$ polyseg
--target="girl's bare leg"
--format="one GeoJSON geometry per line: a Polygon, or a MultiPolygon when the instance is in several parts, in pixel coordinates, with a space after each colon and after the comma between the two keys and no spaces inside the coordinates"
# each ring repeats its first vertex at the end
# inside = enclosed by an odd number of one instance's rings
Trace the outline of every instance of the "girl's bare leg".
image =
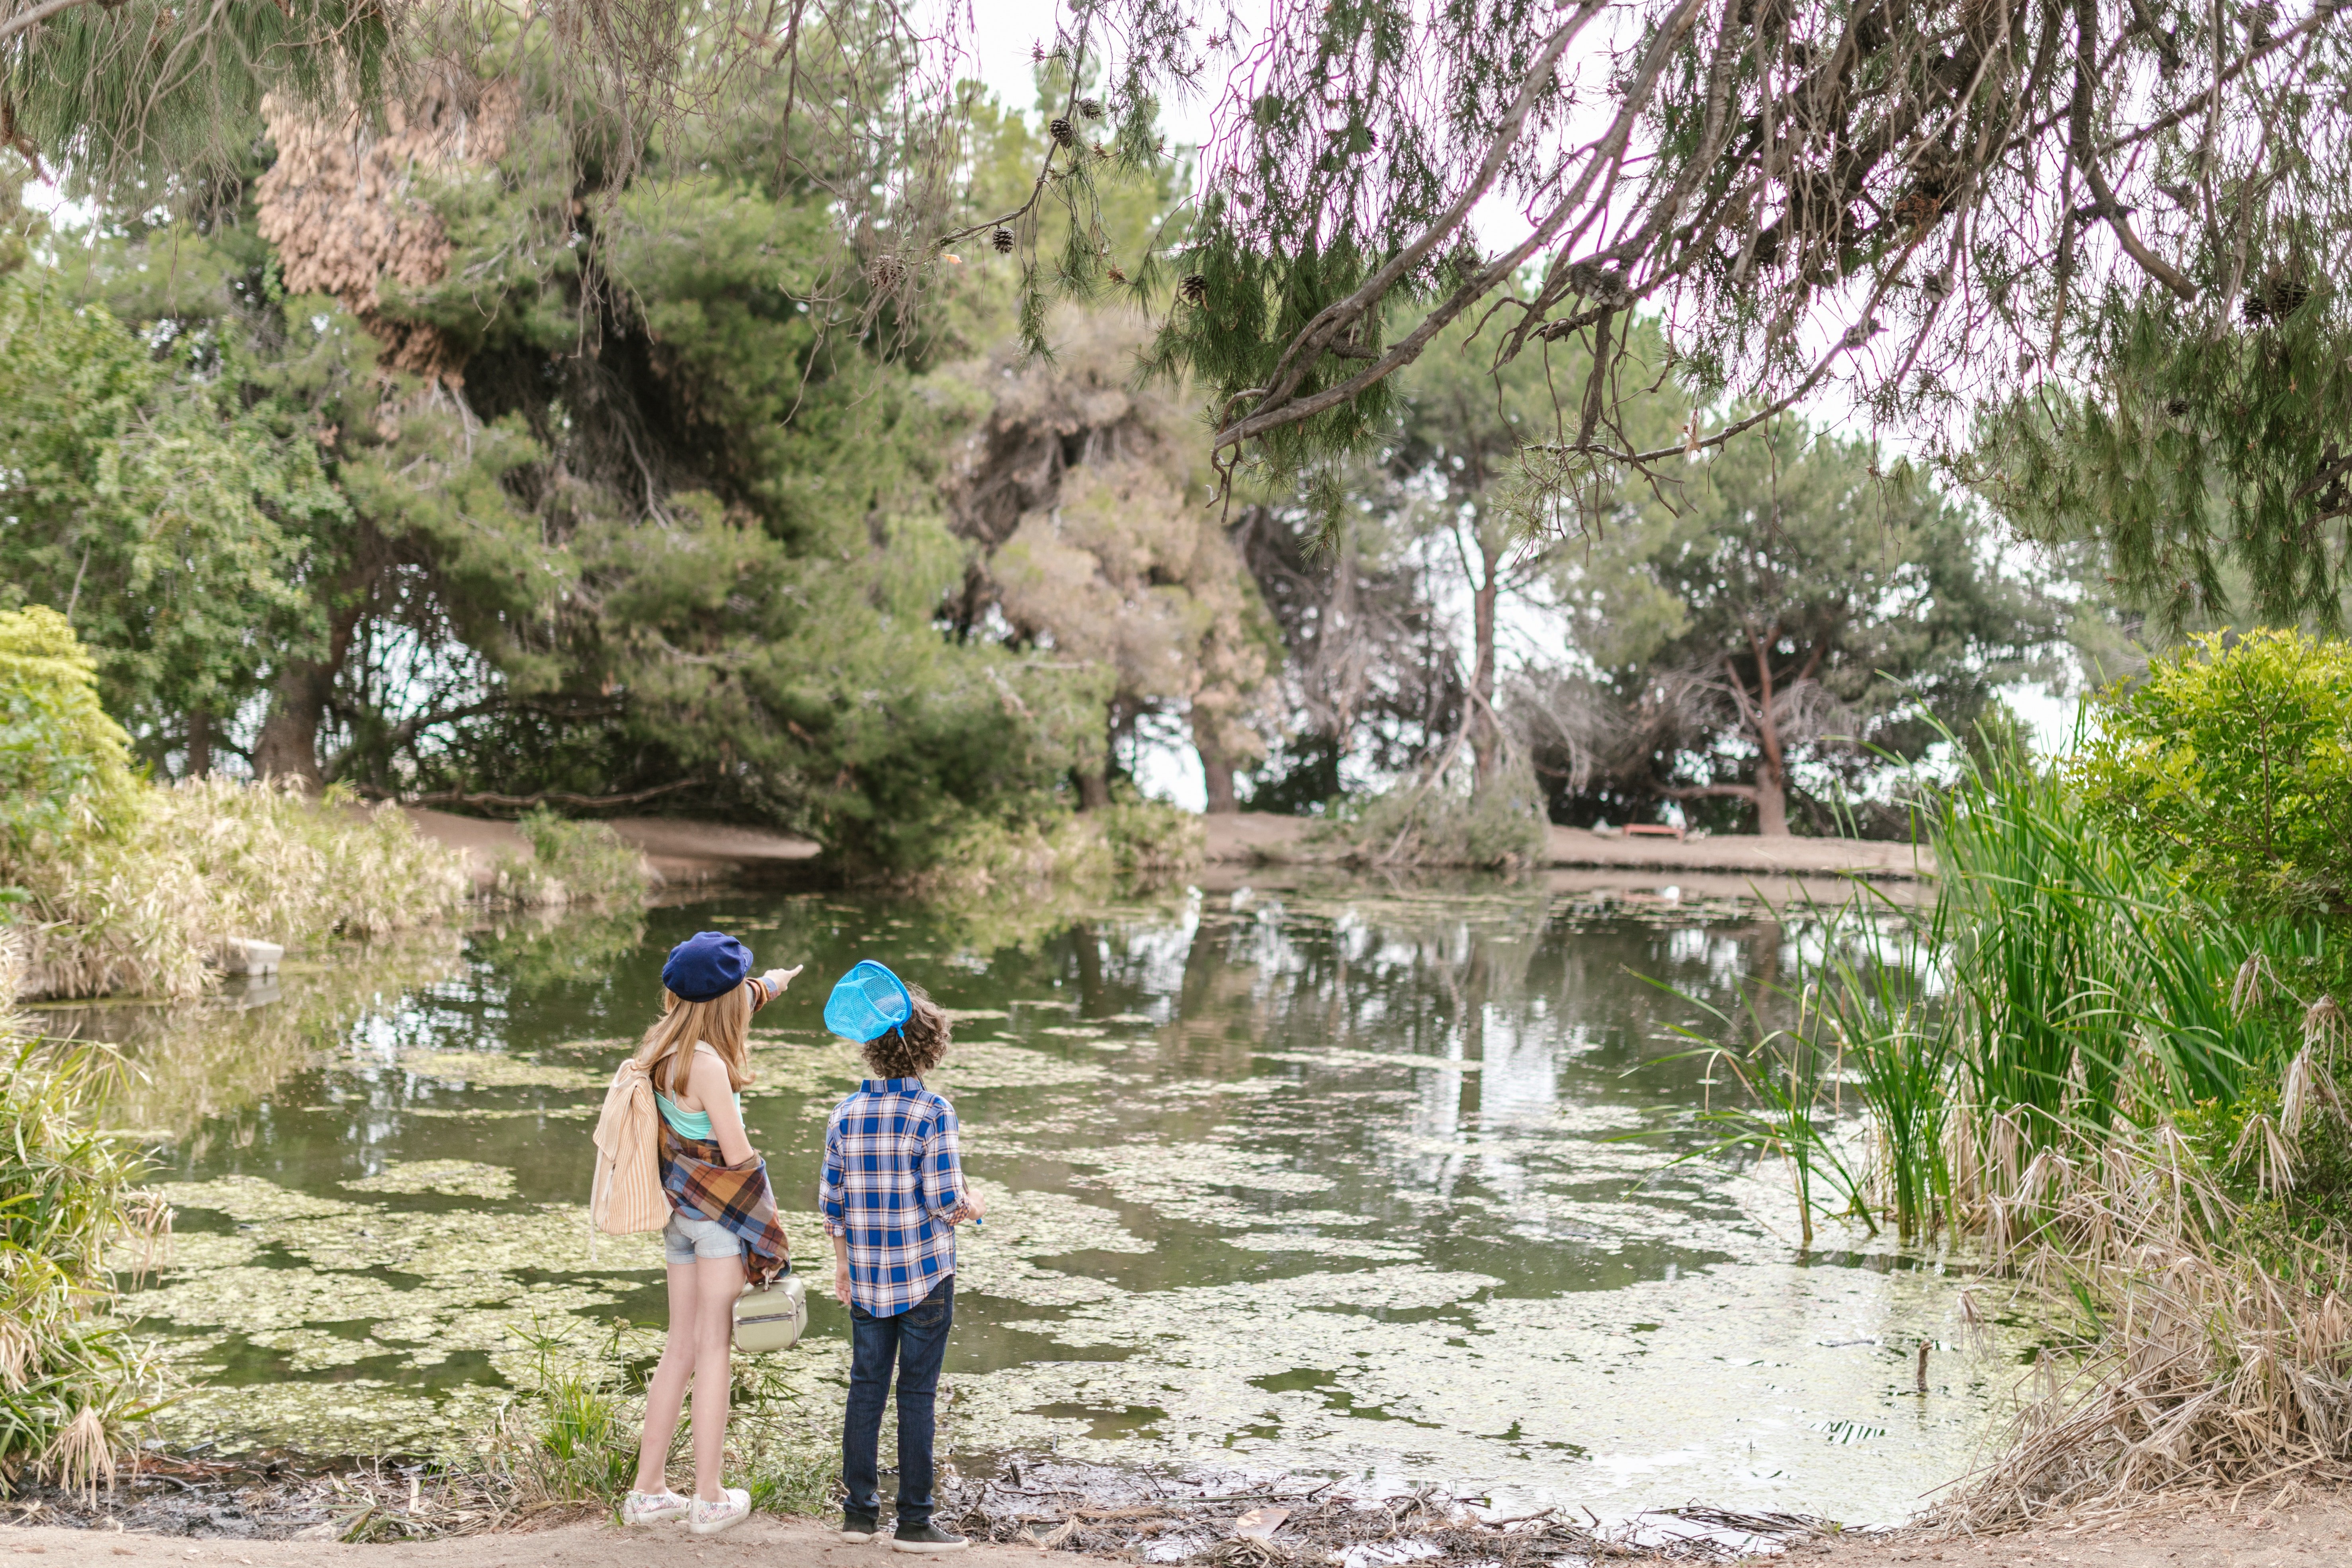
{"type": "Polygon", "coordinates": [[[734,1305],[745,1279],[740,1257],[697,1259],[697,1300],[692,1318],[695,1325],[692,1438],[696,1479],[695,1497],[708,1502],[724,1501],[721,1474],[731,1383],[730,1352],[734,1305]]]}
{"type": "Polygon", "coordinates": [[[696,1368],[701,1289],[696,1264],[667,1266],[668,1323],[664,1351],[648,1385],[645,1424],[635,1489],[643,1494],[657,1494],[667,1489],[666,1467],[688,1382],[696,1368]]]}

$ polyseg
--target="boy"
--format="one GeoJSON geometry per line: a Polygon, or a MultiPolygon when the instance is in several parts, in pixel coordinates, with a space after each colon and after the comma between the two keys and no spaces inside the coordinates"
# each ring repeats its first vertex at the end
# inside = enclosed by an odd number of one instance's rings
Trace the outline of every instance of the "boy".
{"type": "Polygon", "coordinates": [[[877,1452],[882,1413],[894,1360],[897,1363],[899,1479],[893,1547],[914,1553],[962,1550],[966,1540],[931,1521],[935,1392],[952,1318],[955,1223],[982,1216],[982,1205],[963,1183],[954,1108],[920,1081],[944,1058],[950,1044],[950,1022],[919,988],[908,986],[912,1013],[905,1023],[861,1047],[871,1076],[836,1107],[828,1122],[821,1193],[824,1222],[836,1255],[835,1293],[849,1309],[853,1325],[853,1361],[843,1440],[844,1541],[870,1542],[878,1531],[877,1452]]]}

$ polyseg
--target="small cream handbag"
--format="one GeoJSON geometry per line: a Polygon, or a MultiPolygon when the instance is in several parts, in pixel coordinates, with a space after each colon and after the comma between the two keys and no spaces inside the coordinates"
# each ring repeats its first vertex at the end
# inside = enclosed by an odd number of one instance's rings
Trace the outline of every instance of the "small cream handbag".
{"type": "Polygon", "coordinates": [[[746,1353],[763,1353],[788,1349],[797,1342],[806,1326],[808,1316],[805,1289],[800,1277],[787,1269],[768,1285],[747,1284],[733,1308],[733,1348],[746,1353]]]}

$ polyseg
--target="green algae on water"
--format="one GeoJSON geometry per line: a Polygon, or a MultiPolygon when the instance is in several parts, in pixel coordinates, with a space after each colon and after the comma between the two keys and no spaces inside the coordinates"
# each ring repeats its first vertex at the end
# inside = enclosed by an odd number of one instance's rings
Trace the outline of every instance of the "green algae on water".
{"type": "Polygon", "coordinates": [[[341,1183],[342,1187],[356,1192],[399,1194],[439,1193],[446,1195],[502,1200],[515,1195],[515,1177],[511,1169],[467,1160],[392,1161],[376,1175],[341,1183]]]}

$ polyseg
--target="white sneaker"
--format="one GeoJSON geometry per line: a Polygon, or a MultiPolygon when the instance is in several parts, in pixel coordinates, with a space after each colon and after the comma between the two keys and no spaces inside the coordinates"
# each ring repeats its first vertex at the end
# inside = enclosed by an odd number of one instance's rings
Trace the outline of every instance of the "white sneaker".
{"type": "Polygon", "coordinates": [[[621,1516],[625,1525],[646,1525],[673,1521],[688,1517],[690,1510],[689,1500],[666,1489],[656,1493],[629,1492],[622,1504],[621,1516]]]}
{"type": "Polygon", "coordinates": [[[698,1496],[691,1500],[688,1530],[696,1535],[709,1535],[719,1533],[743,1521],[751,1512],[748,1491],[741,1489],[723,1489],[723,1500],[716,1502],[706,1501],[698,1496]]]}

